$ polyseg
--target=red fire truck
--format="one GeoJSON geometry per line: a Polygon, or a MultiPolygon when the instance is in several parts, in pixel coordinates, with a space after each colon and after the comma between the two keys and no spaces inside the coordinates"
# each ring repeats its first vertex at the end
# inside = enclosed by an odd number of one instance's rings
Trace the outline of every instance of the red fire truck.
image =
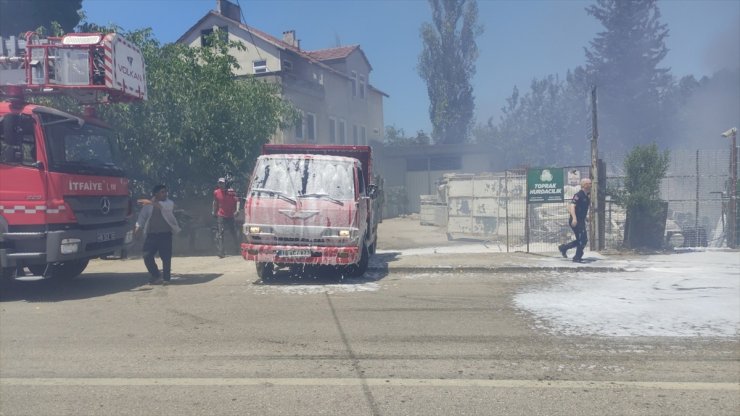
{"type": "Polygon", "coordinates": [[[144,61],[139,50],[117,34],[75,34],[44,38],[28,33],[24,39],[0,37],[0,179],[0,266],[3,277],[16,278],[27,275],[60,278],[71,278],[81,274],[91,259],[107,255],[123,249],[132,241],[132,203],[127,177],[117,162],[115,133],[104,123],[94,118],[91,104],[147,99],[144,61]],[[26,96],[67,95],[87,106],[82,116],[27,102],[26,96]]]}
{"type": "Polygon", "coordinates": [[[258,275],[263,281],[272,278],[276,267],[302,268],[308,265],[329,265],[340,269],[343,275],[360,276],[366,271],[370,255],[374,254],[377,243],[377,227],[380,217],[374,201],[378,192],[376,184],[372,183],[372,155],[370,146],[310,145],[285,145],[269,144],[263,146],[263,153],[257,160],[253,171],[244,209],[245,216],[244,229],[245,241],[242,245],[242,254],[245,259],[255,261],[258,275]]]}

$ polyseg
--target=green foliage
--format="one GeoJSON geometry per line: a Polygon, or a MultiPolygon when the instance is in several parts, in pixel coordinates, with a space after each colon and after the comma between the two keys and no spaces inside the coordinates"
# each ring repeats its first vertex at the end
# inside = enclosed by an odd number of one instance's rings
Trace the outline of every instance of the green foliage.
{"type": "Polygon", "coordinates": [[[665,177],[669,164],[669,152],[660,153],[656,144],[644,146],[636,146],[627,156],[624,162],[625,174],[624,190],[619,199],[622,204],[628,209],[653,205],[660,200],[660,183],[665,177]]]}
{"type": "Polygon", "coordinates": [[[430,102],[429,114],[433,127],[432,135],[437,143],[458,143],[467,141],[471,130],[474,107],[473,89],[470,82],[475,73],[475,62],[478,56],[478,50],[474,39],[484,31],[477,22],[478,12],[476,0],[429,0],[432,11],[433,23],[423,23],[420,33],[424,46],[419,58],[418,73],[426,83],[430,102]]]}
{"type": "Polygon", "coordinates": [[[665,176],[669,165],[669,155],[668,150],[661,154],[658,149],[656,144],[645,146],[637,146],[630,152],[625,160],[624,165],[626,175],[622,189],[615,193],[616,201],[624,206],[627,211],[627,220],[625,232],[625,243],[627,247],[639,249],[660,249],[664,244],[663,240],[667,213],[667,202],[660,200],[660,183],[665,176]]]}
{"type": "Polygon", "coordinates": [[[0,36],[17,36],[28,31],[36,31],[40,29],[46,34],[56,35],[73,30],[80,20],[78,12],[82,6],[82,0],[0,0],[0,36]],[[58,25],[58,29],[53,29],[54,23],[58,25]],[[45,32],[46,29],[52,29],[51,32],[45,32]]]}
{"type": "Polygon", "coordinates": [[[431,145],[431,138],[422,130],[418,130],[416,137],[407,137],[404,130],[401,128],[397,128],[394,126],[386,126],[385,131],[384,143],[387,145],[431,145]]]}
{"type": "MultiPolygon", "coordinates": [[[[84,21],[79,27],[84,32],[118,32],[140,48],[144,56],[148,89],[148,101],[112,104],[98,107],[99,117],[111,125],[118,134],[118,144],[125,169],[134,182],[134,193],[146,195],[154,184],[166,183],[174,196],[179,198],[203,196],[210,193],[217,178],[229,173],[235,177],[237,186],[245,183],[262,145],[280,128],[287,128],[297,120],[298,112],[288,103],[282,100],[278,85],[258,80],[253,77],[235,78],[232,71],[238,68],[237,60],[228,52],[244,49],[244,45],[237,42],[226,42],[214,32],[209,47],[191,47],[181,44],[160,45],[149,29],[126,32],[116,26],[102,26],[84,21]]],[[[70,98],[58,97],[54,99],[38,98],[33,101],[79,114],[79,106],[70,98]]]]}
{"type": "Polygon", "coordinates": [[[147,67],[148,100],[143,102],[111,105],[100,111],[103,118],[115,126],[120,134],[119,145],[125,155],[130,172],[147,190],[153,183],[164,182],[180,197],[202,195],[211,191],[216,178],[230,171],[243,183],[262,147],[279,128],[292,124],[297,114],[293,108],[281,99],[277,85],[260,81],[250,77],[236,79],[231,71],[238,67],[235,58],[229,54],[229,49],[240,50],[245,47],[239,43],[226,43],[213,35],[211,46],[201,48],[178,44],[159,45],[147,30],[126,34],[126,37],[141,47],[147,67]]]}

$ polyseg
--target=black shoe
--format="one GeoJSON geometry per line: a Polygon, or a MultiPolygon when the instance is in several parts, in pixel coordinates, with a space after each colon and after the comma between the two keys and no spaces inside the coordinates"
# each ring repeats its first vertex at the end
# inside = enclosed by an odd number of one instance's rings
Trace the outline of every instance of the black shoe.
{"type": "Polygon", "coordinates": [[[558,250],[559,250],[563,258],[568,258],[567,255],[567,250],[564,245],[560,245],[559,247],[558,245],[558,250]]]}
{"type": "Polygon", "coordinates": [[[583,263],[584,261],[582,259],[578,258],[573,258],[572,261],[576,263],[583,263]]]}

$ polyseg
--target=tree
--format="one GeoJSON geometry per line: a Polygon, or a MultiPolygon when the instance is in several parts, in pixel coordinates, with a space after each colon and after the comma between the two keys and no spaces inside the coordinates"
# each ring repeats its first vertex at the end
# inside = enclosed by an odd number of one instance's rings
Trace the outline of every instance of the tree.
{"type": "Polygon", "coordinates": [[[493,142],[498,151],[506,154],[506,165],[501,168],[510,168],[524,165],[531,166],[573,165],[580,163],[586,164],[588,160],[588,150],[584,136],[586,136],[588,116],[585,106],[586,89],[582,81],[584,71],[579,68],[575,71],[569,71],[564,82],[554,75],[550,75],[540,80],[532,80],[529,91],[522,95],[516,86],[503,109],[500,123],[495,126],[490,118],[486,126],[479,126],[473,131],[477,142],[493,142]]]}
{"type": "Polygon", "coordinates": [[[475,73],[475,62],[478,56],[478,51],[475,39],[484,29],[477,23],[478,11],[476,0],[429,0],[432,11],[432,23],[424,23],[421,28],[421,36],[424,46],[419,58],[418,71],[426,83],[430,102],[429,113],[433,128],[432,135],[436,143],[459,143],[467,140],[471,131],[474,108],[473,89],[470,82],[475,73]]]}
{"type": "Polygon", "coordinates": [[[0,0],[0,37],[17,36],[28,31],[34,31],[41,27],[51,29],[54,21],[58,24],[63,32],[71,32],[77,25],[81,18],[78,12],[82,7],[82,0],[0,0]]]}
{"type": "Polygon", "coordinates": [[[407,137],[403,128],[397,128],[394,126],[390,125],[385,128],[384,144],[389,145],[431,145],[431,138],[422,130],[418,130],[416,137],[407,137]]]}
{"type": "Polygon", "coordinates": [[[599,93],[600,146],[609,149],[626,150],[638,144],[648,143],[661,139],[661,127],[669,115],[663,111],[663,98],[672,85],[671,69],[658,67],[668,51],[664,41],[669,32],[665,24],[660,23],[660,13],[656,0],[597,0],[595,4],[586,8],[587,12],[601,22],[606,30],[598,34],[585,51],[587,62],[586,68],[599,93]]]}
{"type": "Polygon", "coordinates": [[[653,144],[645,146],[637,146],[629,153],[624,162],[625,174],[624,189],[616,193],[617,199],[627,210],[627,220],[625,236],[625,241],[628,247],[635,248],[662,248],[667,210],[667,204],[660,199],[660,184],[666,174],[669,164],[669,152],[659,153],[657,145],[653,144]]]}
{"type": "MultiPolygon", "coordinates": [[[[215,178],[231,173],[244,183],[263,145],[278,128],[287,128],[297,120],[298,112],[280,97],[278,86],[252,77],[235,78],[232,71],[238,67],[235,58],[229,54],[230,48],[242,50],[245,46],[238,42],[226,42],[217,32],[212,34],[208,47],[191,47],[181,44],[160,45],[152,36],[150,29],[127,32],[116,26],[106,27],[83,21],[79,29],[89,32],[118,32],[141,49],[147,69],[148,101],[113,104],[99,107],[99,116],[116,130],[123,163],[129,177],[133,179],[136,193],[145,195],[154,184],[167,183],[175,197],[205,196],[211,191],[215,178]]],[[[69,99],[55,99],[53,106],[74,112],[80,108],[69,99]]]]}
{"type": "Polygon", "coordinates": [[[202,195],[210,190],[215,178],[230,172],[245,181],[262,146],[278,128],[286,127],[294,122],[297,114],[293,108],[281,98],[276,84],[264,82],[251,77],[236,79],[231,71],[237,67],[235,58],[228,54],[229,48],[244,49],[242,43],[221,41],[214,33],[209,47],[191,47],[180,44],[159,45],[146,30],[130,36],[131,40],[141,46],[147,67],[148,101],[138,103],[113,105],[103,111],[104,118],[114,124],[120,133],[120,146],[134,175],[148,186],[155,182],[166,182],[180,197],[202,195]]]}

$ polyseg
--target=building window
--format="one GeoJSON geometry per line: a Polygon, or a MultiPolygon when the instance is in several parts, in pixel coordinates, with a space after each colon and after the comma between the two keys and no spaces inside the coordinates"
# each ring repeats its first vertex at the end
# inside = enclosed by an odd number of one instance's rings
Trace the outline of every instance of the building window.
{"type": "Polygon", "coordinates": [[[287,60],[283,60],[282,63],[282,69],[285,71],[292,71],[293,67],[292,62],[287,60]]]}
{"type": "MultiPolygon", "coordinates": [[[[214,32],[214,28],[205,29],[201,30],[201,34],[200,38],[202,47],[206,47],[211,46],[212,42],[211,41],[211,36],[214,32]]],[[[218,36],[221,41],[228,42],[228,26],[221,26],[216,28],[217,30],[218,36]]]]}
{"type": "Polygon", "coordinates": [[[365,99],[366,93],[366,87],[365,78],[362,74],[359,77],[359,92],[360,98],[365,99]]]}
{"type": "Polygon", "coordinates": [[[361,126],[360,129],[360,143],[364,145],[367,145],[366,126],[361,126]]]}
{"type": "Polygon", "coordinates": [[[351,73],[351,82],[352,96],[356,98],[358,90],[357,79],[357,74],[354,70],[351,73]]]}
{"type": "Polygon", "coordinates": [[[329,118],[329,142],[333,144],[334,143],[336,143],[336,120],[332,118],[329,118]]]}
{"type": "Polygon", "coordinates": [[[264,73],[268,72],[267,64],[267,60],[256,60],[253,63],[254,74],[264,73]]]}
{"type": "Polygon", "coordinates": [[[303,129],[303,115],[301,115],[298,119],[295,126],[295,138],[299,140],[303,140],[304,136],[303,129]]]}
{"type": "Polygon", "coordinates": [[[344,120],[340,120],[338,124],[339,132],[338,131],[339,140],[339,144],[345,144],[346,142],[346,127],[345,122],[344,120]]]}
{"type": "Polygon", "coordinates": [[[314,142],[316,141],[316,131],[315,114],[310,113],[306,113],[306,140],[314,142]]]}
{"type": "Polygon", "coordinates": [[[358,144],[359,137],[358,132],[358,127],[357,125],[353,125],[353,135],[352,133],[353,139],[353,144],[356,145],[358,144]]]}

